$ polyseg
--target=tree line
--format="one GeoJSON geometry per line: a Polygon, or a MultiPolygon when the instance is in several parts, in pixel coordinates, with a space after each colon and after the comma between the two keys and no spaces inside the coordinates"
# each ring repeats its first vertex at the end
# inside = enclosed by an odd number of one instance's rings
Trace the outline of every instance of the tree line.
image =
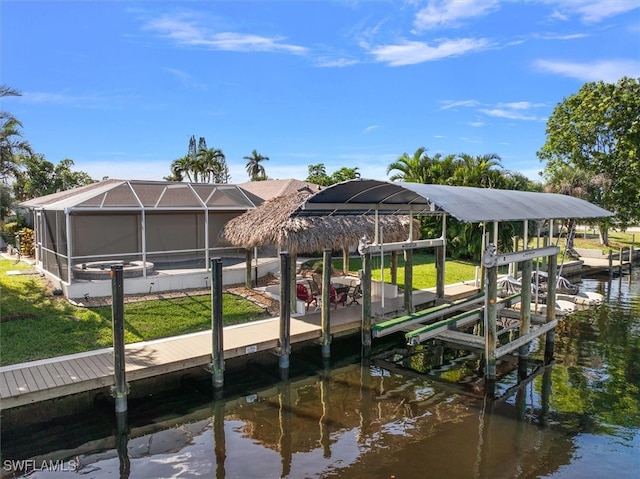
{"type": "MultiPolygon", "coordinates": [[[[622,229],[640,222],[640,79],[624,77],[615,83],[591,82],[584,84],[579,91],[558,103],[547,122],[546,140],[536,155],[544,165],[541,175],[544,182],[532,181],[522,174],[503,169],[500,155],[493,153],[475,156],[466,153],[430,156],[426,147],[420,147],[412,154],[404,153],[387,166],[386,173],[391,181],[400,181],[491,188],[554,192],[579,197],[614,212],[615,218],[601,222],[602,242],[606,244],[606,232],[612,222],[622,229]]],[[[7,217],[14,203],[95,182],[87,173],[73,170],[73,160],[64,159],[56,165],[34,151],[22,135],[22,123],[9,112],[0,111],[0,217],[7,217]]],[[[225,156],[221,149],[208,147],[205,138],[191,136],[186,155],[173,161],[164,180],[175,181],[230,183],[231,177],[225,156]]],[[[321,164],[309,165],[306,181],[325,186],[360,177],[359,168],[343,167],[331,173],[321,164]]],[[[270,158],[254,150],[244,158],[246,171],[251,181],[269,180],[265,164],[270,158]]],[[[21,95],[18,90],[2,85],[0,89],[0,97],[21,95]]],[[[457,235],[451,242],[465,242],[464,231],[451,229],[457,235]]]]}

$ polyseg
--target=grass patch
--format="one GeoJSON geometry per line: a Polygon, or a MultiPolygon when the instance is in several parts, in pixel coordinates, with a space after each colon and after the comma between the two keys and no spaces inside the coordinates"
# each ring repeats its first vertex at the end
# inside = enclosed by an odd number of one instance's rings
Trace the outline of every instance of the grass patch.
{"type": "MultiPolygon", "coordinates": [[[[48,293],[45,283],[39,275],[7,275],[7,271],[34,269],[29,265],[0,258],[0,365],[10,364],[103,348],[112,346],[111,307],[89,308],[75,307],[63,298],[48,293]]],[[[210,329],[210,295],[204,295],[124,304],[125,328],[125,341],[129,343],[200,331],[210,329]]],[[[268,317],[264,309],[243,298],[225,293],[223,299],[223,315],[225,325],[237,324],[268,317]]]]}
{"type": "MultiPolygon", "coordinates": [[[[435,258],[433,254],[413,252],[413,289],[420,289],[430,288],[436,286],[436,277],[435,258]]],[[[476,264],[471,262],[447,259],[445,266],[445,283],[451,284],[475,279],[476,264]]],[[[404,271],[405,263],[403,255],[398,254],[398,263],[397,282],[398,286],[404,288],[404,271]]],[[[380,277],[381,261],[379,256],[372,258],[372,279],[379,281],[380,277]]],[[[349,269],[351,273],[357,273],[362,267],[362,262],[360,257],[352,257],[349,261],[349,269]]],[[[391,259],[389,255],[385,255],[384,262],[384,282],[391,282],[391,273],[390,269],[391,259]]],[[[332,262],[333,268],[337,271],[341,271],[343,266],[341,258],[332,258],[332,262]]]]}

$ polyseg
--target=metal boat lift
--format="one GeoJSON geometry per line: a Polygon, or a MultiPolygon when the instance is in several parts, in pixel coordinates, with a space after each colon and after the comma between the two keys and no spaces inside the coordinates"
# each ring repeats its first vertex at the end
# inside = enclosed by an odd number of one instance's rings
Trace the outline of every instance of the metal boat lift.
{"type": "Polygon", "coordinates": [[[365,347],[370,345],[372,338],[387,329],[378,324],[373,327],[371,313],[371,255],[385,251],[405,251],[405,318],[395,318],[394,329],[405,320],[407,326],[457,311],[453,305],[449,312],[440,310],[414,316],[411,302],[412,278],[412,251],[417,248],[433,247],[436,251],[437,285],[437,298],[443,298],[445,279],[446,235],[446,217],[451,216],[464,222],[486,225],[493,223],[492,243],[487,233],[481,264],[483,270],[484,306],[447,319],[448,323],[422,327],[435,332],[422,336],[426,331],[409,336],[411,341],[436,334],[450,342],[463,343],[466,338],[453,328],[482,319],[484,336],[474,336],[472,343],[483,348],[485,360],[485,378],[490,381],[495,381],[497,359],[518,349],[524,355],[528,350],[527,344],[537,337],[545,334],[545,358],[551,359],[553,355],[555,319],[555,293],[558,247],[548,246],[511,253],[502,253],[497,250],[498,227],[501,222],[524,221],[525,249],[528,242],[528,222],[549,220],[551,237],[553,221],[557,219],[576,218],[583,219],[613,216],[611,212],[583,200],[565,195],[532,192],[358,179],[344,182],[331,186],[309,197],[293,214],[301,216],[330,215],[375,215],[388,214],[442,217],[442,232],[439,238],[385,244],[376,236],[374,242],[360,248],[363,262],[362,281],[363,300],[362,317],[362,340],[365,347]],[[505,345],[497,346],[497,316],[505,302],[497,297],[498,266],[520,263],[522,271],[522,292],[519,299],[525,307],[520,307],[519,338],[505,345]],[[531,303],[531,281],[533,261],[540,257],[548,266],[549,287],[546,320],[541,326],[531,327],[531,311],[526,305],[531,303]]]}

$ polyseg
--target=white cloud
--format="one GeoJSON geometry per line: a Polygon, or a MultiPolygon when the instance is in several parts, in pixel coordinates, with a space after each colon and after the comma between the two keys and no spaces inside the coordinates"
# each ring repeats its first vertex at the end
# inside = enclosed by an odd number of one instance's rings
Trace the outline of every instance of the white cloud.
{"type": "Polygon", "coordinates": [[[557,10],[553,13],[554,18],[565,20],[573,15],[578,15],[582,21],[589,24],[598,23],[608,18],[640,8],[640,4],[635,0],[574,0],[570,2],[565,1],[561,2],[552,1],[557,4],[557,10]]]}
{"type": "Polygon", "coordinates": [[[597,61],[589,63],[578,63],[547,60],[536,60],[533,65],[540,70],[558,74],[564,76],[577,79],[581,81],[602,81],[611,83],[616,81],[625,76],[632,77],[640,77],[640,62],[632,60],[609,60],[597,61]]]}
{"type": "Polygon", "coordinates": [[[334,59],[326,57],[320,57],[315,59],[315,65],[319,67],[334,68],[340,68],[349,66],[360,63],[356,60],[343,58],[336,58],[334,59]]]}
{"type": "Polygon", "coordinates": [[[305,47],[284,43],[281,37],[272,37],[233,32],[213,32],[204,27],[199,25],[186,14],[178,17],[162,16],[150,21],[146,24],[145,29],[156,31],[161,35],[174,41],[180,45],[205,47],[215,50],[242,52],[280,52],[300,55],[308,52],[305,47]]]}
{"type": "Polygon", "coordinates": [[[378,125],[372,125],[365,128],[364,133],[368,133],[376,129],[380,128],[380,126],[378,125]]]}
{"type": "Polygon", "coordinates": [[[167,67],[163,69],[170,74],[178,80],[183,86],[194,89],[199,90],[205,89],[205,84],[197,81],[189,74],[181,70],[167,67]]]}
{"type": "Polygon", "coordinates": [[[531,112],[536,109],[546,107],[545,103],[536,103],[525,101],[521,101],[517,102],[511,102],[499,103],[493,107],[485,108],[481,108],[479,111],[489,116],[516,120],[535,121],[544,119],[531,112]]]}
{"type": "Polygon", "coordinates": [[[486,15],[498,9],[500,4],[498,0],[459,1],[451,0],[432,0],[426,7],[417,12],[414,22],[414,26],[417,31],[422,31],[441,27],[454,26],[458,25],[460,20],[486,15]]]}
{"type": "Polygon", "coordinates": [[[443,41],[436,46],[430,46],[426,42],[408,41],[404,41],[396,45],[391,45],[376,47],[372,48],[370,52],[374,55],[376,61],[386,63],[392,66],[399,66],[415,64],[431,61],[439,60],[444,58],[462,55],[471,52],[485,49],[488,45],[488,41],[484,39],[463,38],[459,39],[443,41]]]}
{"type": "Polygon", "coordinates": [[[111,92],[105,93],[101,92],[86,94],[77,94],[65,92],[60,93],[42,92],[34,92],[26,91],[17,99],[26,103],[35,104],[40,104],[59,105],[79,108],[92,109],[116,109],[124,107],[139,98],[137,96],[118,92],[111,92]]]}
{"type": "Polygon", "coordinates": [[[440,102],[443,106],[439,110],[445,110],[460,107],[475,107],[479,105],[479,102],[476,100],[463,100],[457,101],[445,100],[440,102]]]}
{"type": "Polygon", "coordinates": [[[484,122],[480,120],[476,120],[476,121],[469,122],[468,125],[474,127],[481,127],[485,125],[485,123],[484,122]]]}

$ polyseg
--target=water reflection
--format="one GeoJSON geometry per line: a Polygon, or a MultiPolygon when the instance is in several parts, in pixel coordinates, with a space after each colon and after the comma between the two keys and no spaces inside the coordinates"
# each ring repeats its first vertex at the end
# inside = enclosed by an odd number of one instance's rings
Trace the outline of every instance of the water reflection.
{"type": "MultiPolygon", "coordinates": [[[[43,422],[20,431],[3,426],[2,458],[61,458],[77,461],[84,477],[170,477],[262,478],[337,477],[360,478],[383,477],[510,478],[558,477],[635,477],[640,449],[640,317],[639,288],[628,277],[585,281],[581,287],[607,295],[611,302],[596,310],[581,312],[563,321],[556,336],[556,359],[547,365],[534,345],[529,359],[518,364],[502,364],[503,374],[494,395],[485,396],[477,386],[480,360],[475,356],[434,347],[403,356],[401,343],[389,345],[390,361],[360,356],[357,341],[344,344],[344,360],[323,363],[317,350],[292,355],[291,364],[304,362],[307,366],[291,373],[290,379],[278,381],[277,365],[251,364],[238,371],[235,382],[245,384],[240,392],[225,388],[224,396],[215,397],[208,378],[195,375],[175,390],[130,405],[131,415],[118,423],[116,434],[99,427],[71,438],[64,428],[43,422]],[[31,443],[19,435],[46,437],[31,443]]],[[[41,471],[35,477],[76,477],[73,471],[41,471]]],[[[111,411],[92,409],[93,421],[99,425],[111,411]]]]}

